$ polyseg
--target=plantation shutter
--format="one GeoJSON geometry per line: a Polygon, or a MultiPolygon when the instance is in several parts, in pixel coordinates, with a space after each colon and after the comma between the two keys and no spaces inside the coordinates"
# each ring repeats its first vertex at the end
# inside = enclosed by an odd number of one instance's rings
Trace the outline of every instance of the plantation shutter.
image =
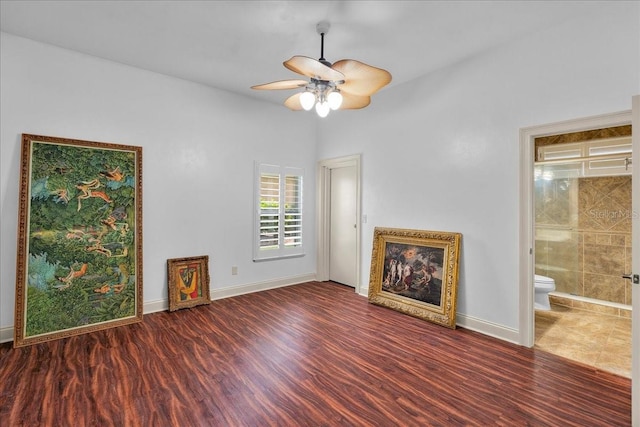
{"type": "Polygon", "coordinates": [[[304,255],[303,246],[303,169],[256,163],[255,171],[256,179],[256,214],[254,238],[254,261],[304,255]]]}
{"type": "Polygon", "coordinates": [[[279,245],[280,221],[280,179],[279,175],[266,173],[260,175],[260,208],[259,243],[260,249],[278,249],[279,245]]]}
{"type": "Polygon", "coordinates": [[[288,247],[293,247],[302,246],[302,176],[298,175],[285,175],[285,197],[284,238],[284,245],[288,247]]]}

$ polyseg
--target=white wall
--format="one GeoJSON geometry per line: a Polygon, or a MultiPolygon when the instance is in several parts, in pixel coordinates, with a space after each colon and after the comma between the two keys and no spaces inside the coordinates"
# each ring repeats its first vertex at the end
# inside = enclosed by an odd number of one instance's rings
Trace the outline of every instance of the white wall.
{"type": "Polygon", "coordinates": [[[15,252],[19,166],[19,139],[22,132],[143,146],[144,152],[144,301],[150,303],[166,299],[166,258],[208,253],[212,259],[212,290],[222,296],[241,286],[315,274],[315,192],[314,183],[315,160],[362,153],[364,228],[361,273],[363,285],[368,283],[373,227],[379,226],[462,232],[463,236],[458,312],[464,324],[516,341],[518,325],[518,232],[519,128],[528,126],[630,109],[632,95],[640,93],[640,11],[638,2],[604,2],[597,14],[577,18],[398,87],[377,93],[368,109],[329,115],[316,133],[313,115],[294,117],[284,107],[257,102],[220,91],[2,34],[0,50],[0,127],[0,210],[1,214],[0,275],[0,334],[13,324],[15,252]],[[301,162],[308,172],[305,187],[309,255],[302,259],[256,264],[251,262],[252,163],[255,159],[285,163],[301,162]],[[239,276],[230,276],[231,265],[239,266],[239,276]],[[194,204],[197,209],[184,212],[185,204],[194,204]]]}
{"type": "Polygon", "coordinates": [[[294,121],[287,109],[195,84],[1,33],[0,38],[0,84],[1,90],[0,119],[0,207],[1,217],[0,272],[0,339],[11,339],[14,314],[18,190],[21,134],[26,133],[143,146],[143,274],[145,307],[159,309],[167,300],[166,259],[209,254],[212,297],[228,295],[239,291],[253,290],[315,276],[315,168],[316,134],[313,117],[297,115],[294,121]],[[303,258],[256,263],[252,263],[253,191],[253,160],[305,168],[305,237],[309,253],[303,258]],[[231,276],[231,266],[238,266],[238,275],[231,276]]]}
{"type": "Polygon", "coordinates": [[[368,284],[373,228],[377,226],[462,232],[463,236],[458,303],[459,321],[516,342],[518,325],[519,129],[523,127],[631,109],[631,96],[640,93],[640,3],[607,2],[596,14],[577,18],[426,76],[416,81],[374,95],[367,115],[355,111],[328,116],[331,126],[323,126],[320,132],[319,159],[362,152],[363,188],[363,215],[368,216],[363,228],[363,284],[368,284]]]}

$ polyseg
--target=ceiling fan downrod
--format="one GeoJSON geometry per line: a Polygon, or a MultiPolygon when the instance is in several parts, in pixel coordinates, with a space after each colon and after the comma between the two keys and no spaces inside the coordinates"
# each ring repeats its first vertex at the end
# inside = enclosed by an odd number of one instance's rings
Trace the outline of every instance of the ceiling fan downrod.
{"type": "Polygon", "coordinates": [[[329,67],[331,67],[332,64],[324,58],[324,36],[328,33],[330,26],[329,22],[325,21],[321,21],[316,25],[316,29],[318,33],[321,37],[321,52],[319,62],[329,67]]]}

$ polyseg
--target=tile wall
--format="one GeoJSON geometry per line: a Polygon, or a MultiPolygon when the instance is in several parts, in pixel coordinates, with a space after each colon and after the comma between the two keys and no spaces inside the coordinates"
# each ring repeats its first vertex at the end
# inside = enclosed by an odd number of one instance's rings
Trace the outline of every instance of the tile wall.
{"type": "Polygon", "coordinates": [[[535,201],[536,229],[536,273],[555,278],[557,291],[585,297],[631,305],[631,282],[620,277],[631,270],[631,176],[614,176],[609,177],[569,178],[536,181],[535,201]]]}

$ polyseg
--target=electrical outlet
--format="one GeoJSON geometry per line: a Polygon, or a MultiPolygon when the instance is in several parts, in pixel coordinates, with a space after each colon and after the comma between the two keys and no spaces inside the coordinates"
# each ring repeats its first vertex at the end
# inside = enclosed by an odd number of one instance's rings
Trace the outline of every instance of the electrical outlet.
{"type": "Polygon", "coordinates": [[[232,266],[231,270],[231,274],[233,275],[237,275],[238,273],[238,267],[236,266],[232,266]]]}

